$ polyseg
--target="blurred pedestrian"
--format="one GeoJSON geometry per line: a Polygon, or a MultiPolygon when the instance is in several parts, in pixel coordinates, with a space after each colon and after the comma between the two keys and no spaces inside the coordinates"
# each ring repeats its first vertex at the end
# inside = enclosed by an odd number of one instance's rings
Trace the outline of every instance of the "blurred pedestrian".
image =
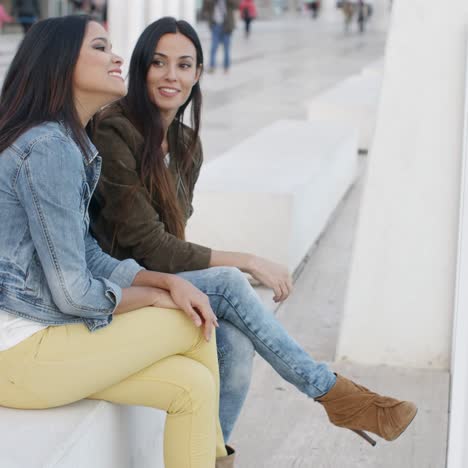
{"type": "Polygon", "coordinates": [[[34,23],[39,19],[40,15],[40,6],[38,0],[13,0],[12,16],[16,17],[18,22],[22,27],[25,34],[26,34],[34,23]]]}
{"type": "Polygon", "coordinates": [[[370,16],[369,11],[369,2],[367,1],[362,0],[358,0],[357,5],[357,19],[359,31],[360,33],[364,33],[365,31],[365,27],[370,16]]]}
{"type": "Polygon", "coordinates": [[[5,9],[4,5],[0,2],[0,31],[3,31],[3,25],[6,23],[10,23],[14,21],[13,17],[10,16],[5,9]]]}
{"type": "Polygon", "coordinates": [[[311,16],[314,20],[315,19],[319,16],[318,15],[320,8],[320,0],[305,0],[305,3],[306,9],[310,10],[311,16]]]}
{"type": "Polygon", "coordinates": [[[251,22],[257,17],[257,11],[256,6],[254,0],[242,0],[240,6],[239,6],[241,17],[244,22],[245,26],[245,36],[247,39],[250,35],[251,22]]]}
{"type": "Polygon", "coordinates": [[[211,41],[210,66],[207,72],[213,73],[216,68],[216,57],[218,48],[221,43],[223,44],[224,58],[224,72],[228,73],[231,63],[230,53],[231,45],[231,39],[232,33],[235,27],[235,23],[234,12],[239,8],[240,0],[204,0],[203,7],[203,16],[208,19],[211,29],[212,36],[211,41]]]}
{"type": "Polygon", "coordinates": [[[106,7],[106,2],[105,2],[101,0],[91,0],[90,5],[90,16],[96,21],[101,23],[101,25],[104,21],[104,11],[106,7]]]}

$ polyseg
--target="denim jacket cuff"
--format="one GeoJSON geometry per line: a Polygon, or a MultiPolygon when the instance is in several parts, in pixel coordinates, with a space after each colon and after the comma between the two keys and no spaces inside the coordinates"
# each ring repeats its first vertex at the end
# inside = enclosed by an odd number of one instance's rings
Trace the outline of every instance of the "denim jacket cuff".
{"type": "Polygon", "coordinates": [[[110,281],[116,284],[122,288],[130,287],[133,282],[135,277],[138,272],[144,269],[137,262],[132,259],[128,259],[121,261],[113,271],[109,278],[110,281]]]}

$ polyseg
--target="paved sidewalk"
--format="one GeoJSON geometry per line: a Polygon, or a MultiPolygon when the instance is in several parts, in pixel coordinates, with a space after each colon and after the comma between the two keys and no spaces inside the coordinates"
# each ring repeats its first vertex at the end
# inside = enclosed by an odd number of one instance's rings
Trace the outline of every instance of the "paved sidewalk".
{"type": "MultiPolygon", "coordinates": [[[[318,94],[354,73],[359,73],[364,66],[381,59],[384,51],[386,36],[384,32],[369,25],[369,31],[363,36],[356,34],[344,35],[340,24],[320,20],[313,22],[307,17],[291,16],[281,20],[254,23],[252,35],[247,41],[238,28],[233,35],[233,65],[229,74],[225,76],[220,68],[214,75],[204,74],[202,81],[204,96],[204,115],[202,131],[205,155],[208,160],[217,157],[224,151],[262,128],[279,119],[302,119],[306,117],[306,103],[318,94]]],[[[209,64],[209,33],[205,23],[198,26],[204,43],[205,63],[209,64]]],[[[218,64],[222,57],[221,49],[218,53],[218,64]]]]}

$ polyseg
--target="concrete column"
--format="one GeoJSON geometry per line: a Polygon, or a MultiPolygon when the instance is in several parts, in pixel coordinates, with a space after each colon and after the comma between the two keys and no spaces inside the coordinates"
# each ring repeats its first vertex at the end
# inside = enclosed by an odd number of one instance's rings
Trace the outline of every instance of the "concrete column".
{"type": "Polygon", "coordinates": [[[126,6],[127,8],[127,14],[126,18],[127,22],[127,49],[126,51],[129,58],[133,49],[141,33],[146,25],[145,4],[145,0],[132,0],[132,2],[128,2],[126,6]]]}
{"type": "Polygon", "coordinates": [[[148,7],[148,24],[154,21],[163,16],[165,16],[165,5],[163,1],[150,1],[148,7]]]}
{"type": "Polygon", "coordinates": [[[121,4],[118,0],[109,0],[108,7],[108,21],[109,33],[113,46],[113,50],[124,58],[126,66],[128,64],[127,49],[128,38],[127,33],[127,24],[126,7],[121,4]]]}
{"type": "Polygon", "coordinates": [[[450,7],[442,8],[439,0],[396,0],[394,4],[392,24],[388,40],[383,88],[374,143],[371,151],[355,244],[354,256],[337,353],[337,357],[367,364],[384,364],[414,367],[449,369],[456,260],[464,95],[465,27],[468,22],[468,5],[466,0],[451,0],[450,7]]]}
{"type": "Polygon", "coordinates": [[[116,52],[123,56],[125,63],[124,69],[127,70],[129,60],[131,53],[138,38],[141,33],[146,26],[157,19],[163,16],[174,16],[180,19],[184,19],[194,24],[196,15],[196,4],[195,0],[134,0],[131,2],[122,2],[119,0],[109,0],[108,8],[109,26],[110,35],[113,43],[113,47],[116,52]]]}
{"type": "Polygon", "coordinates": [[[181,19],[184,19],[190,23],[195,26],[196,18],[196,0],[183,0],[178,17],[181,19]]]}

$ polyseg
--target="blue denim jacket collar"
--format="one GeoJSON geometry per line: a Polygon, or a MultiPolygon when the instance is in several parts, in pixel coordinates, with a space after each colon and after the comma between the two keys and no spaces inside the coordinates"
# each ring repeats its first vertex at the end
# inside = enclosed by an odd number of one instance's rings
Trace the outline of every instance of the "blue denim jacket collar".
{"type": "MultiPolygon", "coordinates": [[[[96,157],[98,157],[99,153],[97,149],[91,141],[87,135],[86,138],[86,142],[88,146],[88,152],[83,154],[83,158],[86,165],[88,165],[92,163],[96,157]]],[[[67,124],[62,120],[59,123],[62,130],[69,138],[73,140],[73,135],[71,130],[67,124]]]]}

